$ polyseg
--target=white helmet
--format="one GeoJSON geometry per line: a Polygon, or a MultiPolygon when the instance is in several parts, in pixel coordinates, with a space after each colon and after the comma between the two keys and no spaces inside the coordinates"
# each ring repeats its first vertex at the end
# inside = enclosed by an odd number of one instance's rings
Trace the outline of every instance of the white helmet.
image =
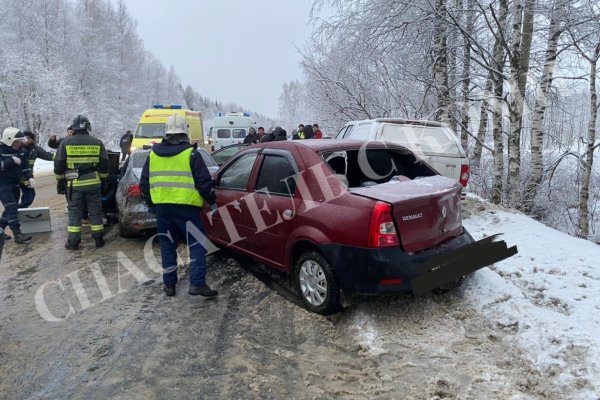
{"type": "Polygon", "coordinates": [[[12,146],[15,141],[24,139],[24,135],[23,134],[18,128],[13,127],[9,127],[4,129],[2,136],[0,140],[3,143],[8,146],[12,146]]]}
{"type": "Polygon", "coordinates": [[[175,114],[168,117],[167,121],[165,125],[165,131],[166,135],[183,134],[188,135],[188,125],[186,120],[183,116],[175,114]]]}

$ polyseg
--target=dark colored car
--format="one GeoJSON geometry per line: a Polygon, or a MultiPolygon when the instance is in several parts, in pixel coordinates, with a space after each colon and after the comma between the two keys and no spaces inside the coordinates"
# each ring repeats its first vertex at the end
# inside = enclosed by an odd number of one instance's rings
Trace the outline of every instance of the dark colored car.
{"type": "Polygon", "coordinates": [[[331,314],[340,308],[340,290],[350,294],[377,294],[411,292],[411,281],[422,274],[418,267],[432,257],[447,253],[473,242],[472,238],[462,227],[460,200],[462,187],[457,181],[438,175],[433,168],[402,146],[381,142],[367,142],[351,140],[305,140],[276,142],[254,145],[236,155],[217,171],[214,180],[219,210],[203,214],[208,237],[216,244],[227,247],[289,274],[305,306],[314,313],[331,314]]]}
{"type": "MultiPolygon", "coordinates": [[[[145,231],[156,229],[156,220],[155,216],[149,213],[147,205],[141,196],[141,190],[139,185],[139,181],[143,167],[149,155],[150,150],[137,150],[131,154],[127,161],[122,165],[119,182],[116,191],[115,199],[118,211],[119,232],[122,237],[131,237],[136,236],[145,231]]],[[[201,155],[211,174],[215,173],[218,169],[218,166],[208,152],[202,148],[196,149],[201,155]]]]}

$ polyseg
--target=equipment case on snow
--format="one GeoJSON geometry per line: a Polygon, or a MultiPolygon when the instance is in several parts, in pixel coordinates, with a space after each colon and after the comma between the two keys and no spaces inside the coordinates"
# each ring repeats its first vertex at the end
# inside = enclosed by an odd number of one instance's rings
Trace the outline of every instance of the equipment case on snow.
{"type": "Polygon", "coordinates": [[[50,212],[49,207],[40,207],[36,208],[24,208],[18,210],[18,218],[21,224],[21,231],[25,234],[34,233],[49,232],[52,230],[50,212]]]}

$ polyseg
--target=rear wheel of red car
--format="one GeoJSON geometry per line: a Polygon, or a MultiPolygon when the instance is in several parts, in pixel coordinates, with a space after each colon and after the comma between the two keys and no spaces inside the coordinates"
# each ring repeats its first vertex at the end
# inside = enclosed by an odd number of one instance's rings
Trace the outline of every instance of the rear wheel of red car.
{"type": "Polygon", "coordinates": [[[294,269],[296,289],[305,307],[311,311],[323,315],[329,315],[339,311],[341,309],[340,300],[340,289],[331,267],[327,260],[319,253],[315,251],[309,250],[304,252],[297,258],[294,269]]]}

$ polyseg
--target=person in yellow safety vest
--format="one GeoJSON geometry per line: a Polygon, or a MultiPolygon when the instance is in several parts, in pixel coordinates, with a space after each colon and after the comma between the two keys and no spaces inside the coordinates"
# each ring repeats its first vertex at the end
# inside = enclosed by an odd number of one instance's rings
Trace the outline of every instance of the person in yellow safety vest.
{"type": "Polygon", "coordinates": [[[101,140],[90,136],[91,126],[89,119],[82,115],[78,115],[73,121],[72,125],[74,132],[72,136],[61,141],[54,160],[54,172],[59,184],[66,185],[68,205],[68,233],[65,248],[69,250],[77,250],[81,241],[82,209],[86,203],[91,221],[91,231],[96,247],[102,247],[105,243],[103,238],[104,234],[101,197],[108,175],[108,156],[104,145],[101,140]]]}
{"type": "MultiPolygon", "coordinates": [[[[23,133],[25,141],[22,145],[22,148],[28,160],[28,164],[33,176],[33,171],[35,162],[37,158],[51,162],[54,158],[54,153],[45,150],[36,144],[36,139],[34,133],[30,131],[24,131],[23,133]]],[[[36,193],[34,188],[31,184],[29,180],[22,179],[20,186],[21,192],[21,199],[17,208],[28,208],[34,201],[36,193]]]]}
{"type": "Polygon", "coordinates": [[[292,137],[293,140],[301,140],[305,139],[304,129],[304,125],[303,124],[299,124],[297,131],[292,137]]]}
{"type": "Polygon", "coordinates": [[[177,273],[177,255],[176,251],[180,241],[187,241],[190,257],[190,281],[189,294],[210,297],[218,295],[217,291],[211,289],[206,283],[206,250],[198,240],[198,232],[205,232],[200,216],[201,209],[206,201],[212,210],[216,210],[216,197],[212,187],[212,178],[196,146],[192,146],[189,141],[187,120],[179,115],[172,115],[167,120],[165,128],[166,137],[162,142],[153,146],[142,171],[140,182],[142,195],[150,210],[156,214],[158,232],[163,270],[163,289],[168,297],[176,295],[177,273]],[[194,229],[196,234],[188,230],[194,229]]]}

